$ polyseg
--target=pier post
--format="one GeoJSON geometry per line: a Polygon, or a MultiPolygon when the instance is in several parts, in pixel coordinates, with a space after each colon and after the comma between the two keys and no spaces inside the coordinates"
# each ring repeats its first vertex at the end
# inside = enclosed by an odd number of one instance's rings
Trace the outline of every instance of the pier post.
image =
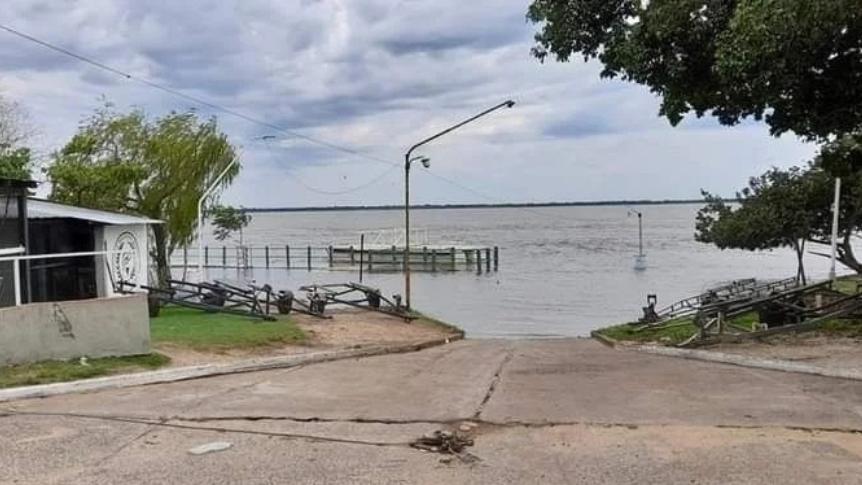
{"type": "Polygon", "coordinates": [[[248,246],[248,268],[254,268],[254,247],[252,246],[248,246]]]}
{"type": "Polygon", "coordinates": [[[286,264],[286,268],[290,270],[291,265],[290,256],[290,246],[286,244],[285,248],[286,264]]]}
{"type": "Polygon", "coordinates": [[[183,250],[183,264],[184,270],[186,270],[188,265],[188,251],[187,247],[184,247],[183,250]]]}
{"type": "Polygon", "coordinates": [[[307,267],[308,271],[312,271],[312,249],[310,245],[307,248],[307,267]]]}
{"type": "Polygon", "coordinates": [[[477,274],[481,274],[482,272],[481,249],[476,249],[475,252],[477,274]]]}
{"type": "Polygon", "coordinates": [[[328,255],[329,267],[332,268],[333,266],[334,259],[333,258],[333,248],[334,247],[330,246],[328,248],[328,255]]]}
{"type": "Polygon", "coordinates": [[[436,249],[432,249],[431,256],[431,264],[432,272],[436,272],[437,270],[437,253],[436,249]]]}
{"type": "MultiPolygon", "coordinates": [[[[365,236],[363,232],[360,237],[360,250],[359,259],[360,257],[359,266],[359,278],[360,284],[363,282],[364,264],[363,260],[364,256],[364,242],[365,236]]],[[[351,253],[352,255],[352,250],[351,253]]]]}
{"type": "Polygon", "coordinates": [[[490,247],[485,249],[485,254],[486,272],[491,272],[491,251],[490,247]]]}
{"type": "Polygon", "coordinates": [[[222,246],[222,268],[226,268],[227,266],[227,255],[226,246],[222,246]]]}
{"type": "Polygon", "coordinates": [[[456,259],[457,255],[455,247],[451,247],[450,250],[451,264],[451,268],[453,272],[457,269],[456,265],[457,261],[456,259]]]}
{"type": "Polygon", "coordinates": [[[373,252],[371,251],[369,251],[368,256],[368,270],[369,272],[373,270],[373,252]]]}
{"type": "MultiPolygon", "coordinates": [[[[397,266],[397,249],[395,245],[393,245],[391,249],[392,261],[393,266],[397,266]]],[[[404,254],[407,254],[406,250],[404,254]]],[[[406,257],[405,259],[405,265],[406,263],[406,257]]]]}
{"type": "Polygon", "coordinates": [[[351,265],[355,264],[355,257],[354,246],[351,245],[349,249],[350,253],[350,261],[351,265]]]}
{"type": "Polygon", "coordinates": [[[423,270],[427,270],[428,260],[428,250],[427,246],[423,246],[423,256],[422,254],[423,262],[423,270]]]}
{"type": "Polygon", "coordinates": [[[270,250],[269,246],[265,246],[265,264],[267,269],[271,268],[270,267],[270,250]]]}
{"type": "Polygon", "coordinates": [[[494,271],[497,272],[499,267],[499,248],[498,246],[494,246],[493,259],[494,257],[494,271]]]}
{"type": "Polygon", "coordinates": [[[209,267],[209,250],[208,246],[205,246],[204,249],[204,267],[209,267]]]}

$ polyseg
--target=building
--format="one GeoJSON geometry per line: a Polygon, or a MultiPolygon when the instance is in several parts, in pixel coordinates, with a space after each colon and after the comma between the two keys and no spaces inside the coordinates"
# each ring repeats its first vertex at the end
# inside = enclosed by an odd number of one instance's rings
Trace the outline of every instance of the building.
{"type": "Polygon", "coordinates": [[[128,355],[149,352],[149,321],[144,290],[121,286],[120,282],[138,286],[148,284],[150,225],[162,222],[146,218],[61,204],[33,197],[34,182],[0,179],[0,364],[82,356],[128,355]],[[120,289],[130,289],[139,294],[131,295],[120,289]]]}

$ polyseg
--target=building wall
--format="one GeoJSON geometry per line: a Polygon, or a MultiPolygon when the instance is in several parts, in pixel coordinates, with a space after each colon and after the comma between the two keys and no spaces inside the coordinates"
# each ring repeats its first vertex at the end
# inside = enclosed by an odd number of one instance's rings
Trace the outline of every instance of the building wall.
{"type": "Polygon", "coordinates": [[[116,291],[119,281],[125,281],[140,285],[148,285],[149,256],[148,227],[145,223],[133,225],[118,225],[104,226],[96,231],[95,240],[96,251],[123,251],[119,254],[113,254],[107,258],[97,257],[97,281],[99,288],[99,296],[114,296],[121,293],[116,291]]]}
{"type": "Polygon", "coordinates": [[[51,360],[75,359],[84,356],[93,358],[98,357],[136,355],[150,353],[150,337],[146,295],[140,294],[129,296],[64,302],[31,304],[18,307],[0,308],[0,365],[6,365],[51,360]]]}

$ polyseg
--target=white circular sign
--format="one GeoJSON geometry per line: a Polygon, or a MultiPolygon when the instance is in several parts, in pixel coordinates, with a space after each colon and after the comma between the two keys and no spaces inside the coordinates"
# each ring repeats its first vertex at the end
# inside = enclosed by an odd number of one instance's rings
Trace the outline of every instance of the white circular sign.
{"type": "Polygon", "coordinates": [[[140,261],[138,257],[139,244],[135,236],[130,232],[123,232],[117,238],[114,245],[113,267],[113,271],[117,281],[130,282],[136,282],[140,269],[140,261]]]}

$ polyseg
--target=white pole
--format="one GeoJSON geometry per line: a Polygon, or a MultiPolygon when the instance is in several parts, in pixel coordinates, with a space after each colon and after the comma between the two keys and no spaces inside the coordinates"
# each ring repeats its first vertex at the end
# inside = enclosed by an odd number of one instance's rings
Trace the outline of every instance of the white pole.
{"type": "Polygon", "coordinates": [[[829,278],[833,280],[836,278],[836,269],[837,247],[838,230],[840,206],[841,179],[839,176],[835,181],[835,190],[833,208],[833,215],[831,241],[831,264],[829,278]]]}
{"type": "Polygon", "coordinates": [[[15,302],[15,306],[22,306],[22,299],[20,283],[20,261],[16,259],[12,261],[13,266],[14,292],[15,302]]]}
{"type": "Polygon", "coordinates": [[[203,257],[203,206],[205,199],[207,199],[217,187],[228,172],[238,161],[235,157],[219,175],[212,185],[207,189],[199,200],[197,213],[198,219],[198,252],[197,256],[198,260],[198,277],[202,282],[204,278],[203,257]]]}

